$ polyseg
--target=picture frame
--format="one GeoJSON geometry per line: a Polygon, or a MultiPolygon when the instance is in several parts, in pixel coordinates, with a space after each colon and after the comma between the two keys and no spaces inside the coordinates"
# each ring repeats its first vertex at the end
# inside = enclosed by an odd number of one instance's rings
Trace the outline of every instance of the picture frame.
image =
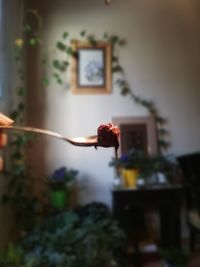
{"type": "Polygon", "coordinates": [[[72,93],[77,94],[110,94],[112,86],[111,67],[111,44],[109,43],[98,42],[93,45],[88,42],[81,42],[73,39],[72,43],[72,47],[74,55],[72,58],[71,81],[71,85],[72,93]]]}
{"type": "Polygon", "coordinates": [[[120,139],[119,141],[120,145],[119,150],[119,154],[120,156],[127,153],[128,151],[129,150],[133,148],[144,151],[147,155],[156,155],[157,153],[157,142],[156,127],[154,118],[151,116],[140,116],[136,117],[113,117],[112,122],[114,125],[119,127],[120,131],[120,139]]]}

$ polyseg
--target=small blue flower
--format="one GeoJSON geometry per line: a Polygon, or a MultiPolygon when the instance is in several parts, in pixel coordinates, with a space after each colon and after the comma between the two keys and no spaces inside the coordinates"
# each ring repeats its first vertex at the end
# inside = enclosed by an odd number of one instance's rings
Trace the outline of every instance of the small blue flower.
{"type": "Polygon", "coordinates": [[[120,161],[126,163],[129,159],[128,155],[122,155],[120,159],[120,161]]]}
{"type": "Polygon", "coordinates": [[[65,188],[73,181],[76,176],[77,176],[78,172],[77,170],[69,169],[65,167],[61,167],[61,168],[56,169],[49,178],[49,184],[53,190],[54,189],[57,190],[65,188]]]}
{"type": "Polygon", "coordinates": [[[63,179],[64,181],[67,171],[66,167],[61,167],[63,168],[60,168],[56,170],[55,171],[53,175],[54,179],[62,181],[63,179]]]}

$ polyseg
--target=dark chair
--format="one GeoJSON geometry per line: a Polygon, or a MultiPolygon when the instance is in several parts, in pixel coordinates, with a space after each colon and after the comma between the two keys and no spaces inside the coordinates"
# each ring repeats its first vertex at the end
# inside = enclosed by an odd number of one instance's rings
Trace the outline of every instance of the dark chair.
{"type": "Polygon", "coordinates": [[[187,214],[187,221],[189,226],[190,234],[190,250],[194,250],[197,243],[197,238],[199,238],[200,236],[200,152],[195,152],[197,153],[193,153],[182,155],[177,157],[178,162],[182,170],[184,177],[184,182],[186,186],[186,194],[187,214]]]}

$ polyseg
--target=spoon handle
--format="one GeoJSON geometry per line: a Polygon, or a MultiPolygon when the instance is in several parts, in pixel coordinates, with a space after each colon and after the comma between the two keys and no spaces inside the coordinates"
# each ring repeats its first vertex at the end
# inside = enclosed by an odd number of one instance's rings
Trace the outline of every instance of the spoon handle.
{"type": "Polygon", "coordinates": [[[14,126],[0,126],[0,129],[2,129],[16,131],[28,132],[33,133],[45,135],[57,138],[65,141],[73,145],[78,146],[94,146],[98,143],[97,142],[96,136],[83,138],[83,140],[81,141],[76,140],[76,138],[72,139],[65,137],[58,133],[51,131],[43,129],[41,129],[33,127],[14,126]]]}

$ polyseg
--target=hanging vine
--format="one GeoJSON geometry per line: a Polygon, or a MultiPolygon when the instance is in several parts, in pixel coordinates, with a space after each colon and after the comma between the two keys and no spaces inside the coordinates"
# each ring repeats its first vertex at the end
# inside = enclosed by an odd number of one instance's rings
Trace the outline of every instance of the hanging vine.
{"type": "MultiPolygon", "coordinates": [[[[145,108],[149,113],[155,119],[157,139],[158,151],[159,154],[162,154],[170,145],[169,141],[167,140],[168,134],[166,127],[166,119],[161,116],[158,111],[155,103],[136,94],[135,94],[133,90],[127,81],[125,75],[125,71],[120,62],[119,56],[116,52],[119,47],[125,46],[126,43],[125,40],[121,38],[117,35],[110,35],[105,32],[101,38],[96,38],[96,36],[92,34],[88,34],[86,30],[81,30],[77,39],[89,42],[93,46],[97,45],[99,41],[109,42],[112,46],[112,74],[116,73],[120,74],[120,78],[116,79],[116,85],[120,92],[122,96],[127,96],[131,98],[133,102],[145,108]]],[[[71,57],[75,57],[76,55],[71,44],[70,32],[64,31],[61,35],[60,39],[56,41],[55,46],[53,49],[54,52],[44,51],[43,56],[41,62],[48,73],[47,75],[44,75],[42,82],[44,87],[47,87],[54,79],[58,85],[64,85],[64,81],[66,80],[66,73],[70,65],[70,61],[71,57]]],[[[34,47],[42,44],[44,48],[44,43],[40,36],[40,30],[42,23],[42,18],[36,10],[28,10],[29,13],[34,16],[37,22],[36,24],[36,28],[35,32],[30,24],[26,23],[24,27],[25,38],[19,42],[19,46],[26,41],[27,45],[34,47]]]]}
{"type": "Polygon", "coordinates": [[[121,74],[121,78],[116,79],[116,84],[119,89],[122,96],[129,96],[134,102],[135,103],[144,107],[155,120],[156,128],[157,142],[158,150],[158,154],[162,154],[165,150],[166,151],[170,144],[166,139],[168,135],[168,132],[166,128],[166,119],[161,116],[158,111],[154,102],[151,101],[137,95],[134,92],[125,78],[125,72],[123,68],[120,63],[119,58],[116,54],[115,51],[116,46],[121,46],[125,45],[125,41],[121,39],[117,36],[115,35],[109,36],[106,34],[104,34],[104,38],[105,38],[112,43],[113,49],[113,55],[112,60],[113,64],[112,68],[112,72],[117,72],[121,74]]]}
{"type": "MultiPolygon", "coordinates": [[[[121,77],[116,80],[116,85],[120,91],[122,96],[129,96],[133,101],[135,103],[145,108],[149,113],[155,119],[157,139],[158,153],[161,154],[166,151],[170,144],[167,140],[168,132],[166,128],[166,119],[161,116],[158,111],[156,107],[155,103],[140,96],[136,95],[130,86],[125,77],[125,73],[124,69],[120,63],[119,57],[116,52],[117,47],[123,47],[126,43],[124,39],[122,39],[116,35],[110,35],[106,33],[101,37],[103,38],[97,39],[93,34],[87,34],[86,30],[82,30],[79,35],[78,39],[89,42],[92,46],[96,46],[99,41],[110,42],[112,46],[112,73],[119,73],[121,77]]],[[[58,84],[63,84],[63,80],[62,75],[65,75],[67,70],[70,65],[70,57],[76,57],[70,42],[70,36],[68,32],[64,32],[60,40],[58,40],[56,44],[56,49],[64,56],[60,57],[61,59],[55,58],[51,63],[53,70],[52,76],[58,84]]],[[[46,77],[44,79],[45,83],[43,84],[47,85],[50,83],[50,79],[46,77]]]]}
{"type": "MultiPolygon", "coordinates": [[[[0,200],[4,204],[9,204],[13,209],[19,232],[22,230],[30,230],[36,221],[36,213],[38,212],[39,202],[31,193],[31,182],[33,178],[29,167],[26,163],[26,150],[27,146],[33,138],[33,135],[22,133],[13,133],[8,146],[9,147],[10,157],[9,168],[3,171],[7,182],[7,189],[0,200]]],[[[30,25],[24,23],[21,35],[17,37],[14,44],[15,54],[15,65],[16,75],[14,92],[15,90],[15,102],[10,117],[14,120],[17,125],[25,125],[26,118],[26,95],[27,91],[26,82],[26,75],[25,52],[27,45],[32,46],[40,45],[41,44],[39,36],[39,32],[34,32],[30,26],[30,25]]],[[[37,22],[39,21],[40,17],[36,11],[28,10],[27,13],[37,17],[37,22]]]]}

